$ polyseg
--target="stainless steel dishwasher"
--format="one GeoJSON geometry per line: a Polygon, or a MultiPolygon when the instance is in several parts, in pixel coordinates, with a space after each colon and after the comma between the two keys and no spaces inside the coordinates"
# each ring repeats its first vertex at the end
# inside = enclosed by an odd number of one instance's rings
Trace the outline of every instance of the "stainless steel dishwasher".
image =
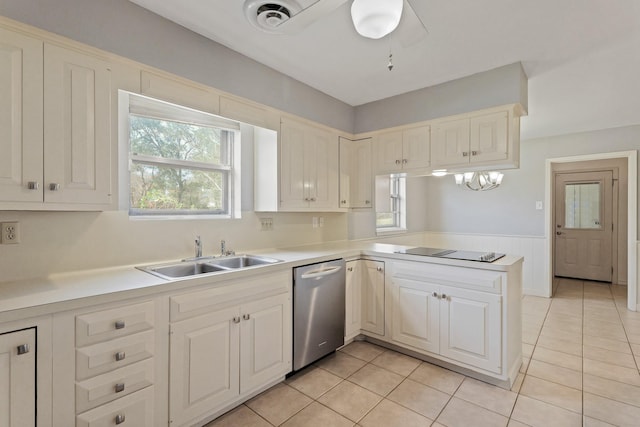
{"type": "Polygon", "coordinates": [[[293,309],[294,315],[293,330],[293,371],[298,370],[334,351],[344,344],[345,318],[345,263],[343,259],[303,266],[294,268],[294,300],[293,309]]]}

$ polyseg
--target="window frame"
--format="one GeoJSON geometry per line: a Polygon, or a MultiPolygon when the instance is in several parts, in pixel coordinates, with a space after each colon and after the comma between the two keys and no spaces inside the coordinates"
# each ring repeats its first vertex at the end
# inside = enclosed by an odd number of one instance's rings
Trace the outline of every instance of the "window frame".
{"type": "Polygon", "coordinates": [[[391,225],[380,225],[378,218],[378,209],[376,209],[376,235],[389,234],[397,234],[407,232],[406,219],[406,200],[407,196],[406,185],[406,174],[390,174],[387,179],[390,179],[388,197],[386,194],[382,195],[376,189],[376,197],[387,197],[390,199],[389,204],[393,220],[391,225]]]}

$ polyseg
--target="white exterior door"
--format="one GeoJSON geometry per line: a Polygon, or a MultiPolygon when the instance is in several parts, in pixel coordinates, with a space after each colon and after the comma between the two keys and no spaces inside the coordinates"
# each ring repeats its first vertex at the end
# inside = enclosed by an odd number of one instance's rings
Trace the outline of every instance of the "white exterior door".
{"type": "Polygon", "coordinates": [[[292,349],[291,300],[288,294],[283,294],[243,305],[241,309],[240,366],[240,392],[244,393],[273,379],[282,376],[291,371],[292,363],[292,349]]]}
{"type": "Polygon", "coordinates": [[[171,325],[170,332],[170,385],[169,414],[172,425],[184,425],[236,398],[239,394],[239,335],[240,312],[238,306],[202,316],[178,322],[171,325]]]}
{"type": "Polygon", "coordinates": [[[363,261],[357,260],[346,262],[346,272],[345,319],[345,338],[350,339],[359,334],[361,329],[361,310],[362,300],[361,296],[362,288],[362,277],[361,270],[363,261]]]}
{"type": "Polygon", "coordinates": [[[384,319],[385,293],[385,275],[383,262],[363,260],[361,263],[362,269],[362,329],[376,334],[383,335],[385,330],[384,319]]]}
{"type": "Polygon", "coordinates": [[[42,202],[43,134],[42,126],[43,116],[42,98],[43,84],[43,43],[35,39],[0,28],[0,187],[0,202],[42,202]],[[38,188],[29,189],[29,182],[36,184],[38,188]]]}
{"type": "Polygon", "coordinates": [[[110,204],[111,197],[110,97],[111,93],[109,64],[99,59],[53,45],[44,44],[44,67],[46,71],[44,77],[44,152],[45,164],[44,168],[45,183],[44,188],[45,202],[84,204],[110,204]]]}
{"type": "Polygon", "coordinates": [[[36,353],[35,329],[26,330],[4,334],[0,334],[0,427],[36,427],[36,353]]]}
{"type": "Polygon", "coordinates": [[[508,111],[494,113],[472,118],[470,120],[470,163],[491,162],[508,159],[508,111]]]}
{"type": "Polygon", "coordinates": [[[600,172],[555,173],[555,236],[554,275],[559,276],[608,282],[612,281],[612,265],[613,215],[612,189],[613,175],[611,171],[598,171],[600,172]]]}
{"type": "Polygon", "coordinates": [[[413,169],[428,168],[430,165],[430,153],[431,149],[430,136],[430,126],[424,126],[403,131],[403,156],[402,161],[404,170],[413,169]]]}
{"type": "Polygon", "coordinates": [[[501,296],[499,295],[441,286],[440,291],[440,355],[492,372],[501,373],[501,296]]]}
{"type": "Polygon", "coordinates": [[[439,311],[440,300],[436,297],[439,286],[427,283],[404,279],[394,278],[392,287],[393,291],[392,302],[393,317],[392,322],[392,339],[415,348],[435,353],[439,352],[439,330],[440,326],[439,311]]]}
{"type": "Polygon", "coordinates": [[[469,147],[470,138],[469,129],[469,119],[462,119],[439,124],[435,129],[434,152],[434,163],[439,166],[464,165],[469,163],[470,150],[469,147]]]}

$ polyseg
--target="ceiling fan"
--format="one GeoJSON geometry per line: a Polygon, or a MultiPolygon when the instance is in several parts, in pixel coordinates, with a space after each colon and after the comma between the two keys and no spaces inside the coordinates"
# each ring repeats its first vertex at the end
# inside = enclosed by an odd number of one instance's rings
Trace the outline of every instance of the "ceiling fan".
{"type": "Polygon", "coordinates": [[[409,0],[260,0],[246,0],[244,4],[244,12],[250,22],[256,27],[265,32],[276,34],[297,34],[324,16],[330,13],[348,1],[353,1],[351,9],[352,20],[357,32],[364,37],[378,39],[392,33],[394,38],[398,40],[403,47],[408,47],[423,39],[427,33],[426,27],[409,0]]]}

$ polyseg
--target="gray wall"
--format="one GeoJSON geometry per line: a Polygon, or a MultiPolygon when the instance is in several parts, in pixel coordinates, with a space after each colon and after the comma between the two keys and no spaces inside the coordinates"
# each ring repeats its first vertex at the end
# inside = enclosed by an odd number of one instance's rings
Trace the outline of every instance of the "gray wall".
{"type": "Polygon", "coordinates": [[[0,0],[0,14],[16,20],[158,68],[242,97],[349,132],[353,132],[354,108],[308,86],[146,10],[126,0],[0,0]]]}
{"type": "Polygon", "coordinates": [[[355,118],[355,133],[359,133],[381,129],[438,118],[505,104],[520,103],[526,110],[528,105],[527,78],[519,62],[441,84],[366,104],[356,107],[355,118]]]}
{"type": "Polygon", "coordinates": [[[475,192],[457,188],[451,175],[441,178],[429,177],[424,188],[424,194],[429,200],[430,207],[426,221],[426,230],[441,232],[540,236],[544,236],[544,210],[535,210],[535,201],[544,201],[545,189],[545,159],[609,152],[636,150],[640,147],[640,126],[625,127],[523,141],[521,145],[521,167],[517,170],[504,171],[505,175],[503,183],[499,188],[486,192],[475,192]]]}

